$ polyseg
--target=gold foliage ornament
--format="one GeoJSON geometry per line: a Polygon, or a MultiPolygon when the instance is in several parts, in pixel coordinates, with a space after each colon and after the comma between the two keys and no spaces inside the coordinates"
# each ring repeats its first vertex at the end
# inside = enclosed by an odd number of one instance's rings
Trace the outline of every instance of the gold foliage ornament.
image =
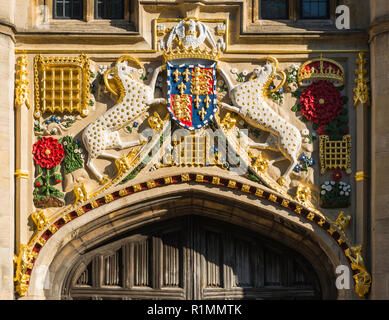
{"type": "Polygon", "coordinates": [[[34,253],[29,245],[20,245],[19,256],[14,255],[15,275],[13,280],[16,282],[16,290],[20,296],[24,296],[27,293],[30,276],[27,272],[27,270],[31,270],[33,266],[32,262],[31,262],[34,258],[34,253]]]}
{"type": "Polygon", "coordinates": [[[38,232],[43,230],[48,224],[48,222],[46,218],[43,210],[38,210],[31,214],[31,217],[37,228],[38,232]]]}
{"type": "Polygon", "coordinates": [[[228,112],[223,119],[221,123],[221,124],[226,131],[228,131],[235,127],[237,121],[235,117],[230,114],[232,113],[228,112]]]}
{"type": "Polygon", "coordinates": [[[33,266],[33,260],[37,257],[37,253],[32,250],[32,245],[37,238],[39,233],[48,227],[49,223],[45,215],[43,210],[39,210],[31,213],[31,218],[36,226],[37,229],[35,234],[27,246],[21,243],[18,256],[14,255],[13,259],[14,263],[15,274],[13,279],[16,284],[16,290],[20,296],[24,296],[28,290],[28,286],[30,278],[30,274],[27,270],[32,270],[33,266]]]}
{"type": "Polygon", "coordinates": [[[355,281],[355,291],[360,297],[364,297],[369,291],[371,284],[372,280],[371,279],[371,275],[367,272],[363,258],[361,254],[362,248],[361,244],[358,246],[349,248],[345,250],[345,255],[349,258],[351,262],[351,266],[352,270],[357,271],[357,272],[353,277],[355,281]]]}
{"type": "Polygon", "coordinates": [[[75,197],[75,201],[73,205],[74,206],[76,206],[80,204],[88,199],[88,194],[85,188],[85,186],[83,182],[81,185],[75,186],[73,190],[75,197]]]}
{"type": "Polygon", "coordinates": [[[342,211],[341,211],[338,216],[335,222],[335,226],[337,227],[344,232],[345,232],[346,229],[351,220],[351,216],[349,215],[346,216],[344,212],[342,211]]]}
{"type": "Polygon", "coordinates": [[[360,52],[356,61],[358,67],[355,71],[355,76],[356,74],[358,78],[354,79],[356,86],[353,90],[354,94],[354,108],[360,103],[363,105],[370,106],[370,89],[368,83],[371,81],[367,75],[368,71],[365,67],[367,60],[364,53],[360,52]]]}
{"type": "Polygon", "coordinates": [[[28,100],[29,89],[28,88],[29,83],[28,78],[27,64],[28,66],[26,54],[19,57],[17,61],[17,65],[18,69],[16,73],[15,86],[15,107],[22,107],[24,104],[28,109],[30,108],[30,104],[28,100]]]}
{"type": "Polygon", "coordinates": [[[312,196],[310,187],[307,186],[303,184],[299,184],[297,189],[295,199],[301,204],[310,206],[310,203],[312,196]]]}

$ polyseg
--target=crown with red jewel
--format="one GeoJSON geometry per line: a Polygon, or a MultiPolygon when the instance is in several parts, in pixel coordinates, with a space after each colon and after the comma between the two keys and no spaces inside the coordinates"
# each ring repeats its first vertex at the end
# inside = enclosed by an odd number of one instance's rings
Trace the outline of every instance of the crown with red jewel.
{"type": "Polygon", "coordinates": [[[300,86],[307,86],[311,84],[315,81],[324,80],[332,82],[336,87],[340,87],[344,85],[344,70],[342,66],[337,62],[331,59],[327,59],[320,57],[320,58],[308,61],[303,64],[300,68],[298,74],[298,82],[300,86]]]}

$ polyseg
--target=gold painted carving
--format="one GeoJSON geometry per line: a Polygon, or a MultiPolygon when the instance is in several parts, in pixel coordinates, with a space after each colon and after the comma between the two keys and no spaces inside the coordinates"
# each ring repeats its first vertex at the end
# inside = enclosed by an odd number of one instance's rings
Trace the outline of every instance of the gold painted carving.
{"type": "Polygon", "coordinates": [[[369,84],[370,80],[368,76],[367,77],[368,71],[366,68],[367,60],[364,53],[360,52],[357,59],[356,58],[356,63],[358,67],[355,71],[356,79],[354,79],[356,86],[353,90],[354,94],[354,108],[360,103],[363,105],[370,106],[370,91],[369,84]]]}
{"type": "Polygon", "coordinates": [[[37,228],[37,230],[38,232],[43,230],[48,224],[48,222],[47,218],[46,218],[43,210],[39,210],[34,212],[31,214],[31,217],[37,228]]]}
{"type": "Polygon", "coordinates": [[[259,197],[263,197],[263,195],[264,191],[260,189],[257,189],[255,195],[259,197]]]}
{"type": "Polygon", "coordinates": [[[134,192],[138,192],[142,190],[142,188],[140,184],[135,185],[133,186],[133,190],[134,192]]]}
{"type": "Polygon", "coordinates": [[[156,112],[154,112],[154,115],[149,117],[148,120],[148,122],[151,128],[158,132],[161,132],[163,128],[163,122],[158,113],[156,112]]]}
{"type": "Polygon", "coordinates": [[[196,177],[196,182],[203,182],[204,180],[204,176],[199,174],[197,174],[196,177]]]}
{"type": "Polygon", "coordinates": [[[190,59],[195,58],[216,61],[218,60],[220,53],[218,50],[211,50],[206,48],[202,49],[200,49],[200,47],[195,48],[191,47],[187,48],[182,45],[174,49],[170,48],[169,48],[163,53],[165,61],[180,59],[190,59]]]}
{"type": "Polygon", "coordinates": [[[220,183],[220,178],[218,177],[213,177],[212,180],[212,184],[217,185],[221,184],[220,183]]]}
{"type": "Polygon", "coordinates": [[[228,188],[235,188],[236,186],[236,181],[232,180],[229,180],[228,184],[228,188]]]}
{"type": "Polygon", "coordinates": [[[26,292],[27,293],[30,276],[26,271],[33,268],[32,262],[35,257],[32,251],[32,247],[29,245],[25,245],[21,244],[18,256],[14,255],[15,272],[14,281],[16,284],[16,290],[20,296],[25,296],[26,292]]]}
{"type": "Polygon", "coordinates": [[[356,182],[368,180],[369,178],[370,177],[363,172],[364,171],[360,171],[355,174],[355,178],[356,182]]]}
{"type": "Polygon", "coordinates": [[[242,191],[248,193],[249,192],[251,187],[248,185],[243,184],[241,190],[242,191]]]}
{"type": "Polygon", "coordinates": [[[80,216],[84,214],[85,213],[83,209],[83,207],[81,207],[75,210],[78,216],[80,216]]]}
{"type": "Polygon", "coordinates": [[[74,187],[73,191],[75,196],[75,201],[73,205],[74,206],[76,206],[80,204],[88,199],[88,194],[85,188],[85,186],[83,182],[81,185],[74,187]]]}
{"type": "MultiPolygon", "coordinates": [[[[263,158],[262,153],[263,152],[259,152],[258,157],[257,157],[252,165],[256,172],[265,172],[269,164],[269,161],[263,158]]],[[[251,153],[249,150],[249,155],[251,158],[251,153]]]]}
{"type": "Polygon", "coordinates": [[[351,172],[351,135],[344,136],[342,140],[334,141],[330,140],[329,136],[325,135],[321,135],[320,138],[319,149],[320,147],[320,154],[321,174],[325,174],[327,170],[334,170],[338,169],[345,170],[349,175],[351,172]]]}
{"type": "Polygon", "coordinates": [[[149,181],[147,183],[147,187],[150,189],[154,188],[156,185],[154,180],[149,181]]]}
{"type": "Polygon", "coordinates": [[[355,283],[355,290],[358,295],[362,297],[368,293],[371,285],[371,275],[367,272],[364,261],[361,254],[362,246],[355,246],[357,247],[352,247],[345,250],[346,256],[350,259],[351,263],[351,268],[354,270],[359,272],[353,276],[355,283]]]}
{"type": "Polygon", "coordinates": [[[191,110],[190,106],[191,106],[190,96],[181,94],[182,95],[173,95],[172,98],[172,108],[174,112],[175,117],[180,120],[185,121],[190,121],[191,119],[191,110]]]}
{"type": "Polygon", "coordinates": [[[311,190],[309,187],[302,184],[299,184],[297,189],[295,199],[300,203],[304,205],[310,205],[311,195],[311,190]]]}
{"type": "MultiPolygon", "coordinates": [[[[99,207],[99,206],[98,202],[94,200],[94,201],[91,202],[91,206],[93,209],[99,207]]],[[[119,191],[119,192],[120,193],[122,190],[119,191]]]]}
{"type": "Polygon", "coordinates": [[[307,215],[307,219],[311,221],[313,221],[315,217],[315,214],[311,212],[307,215]]]}
{"type": "Polygon", "coordinates": [[[223,119],[221,123],[221,124],[226,131],[228,131],[235,127],[237,121],[235,117],[230,114],[232,113],[228,112],[223,119]]]}
{"type": "Polygon", "coordinates": [[[63,112],[77,113],[84,117],[89,114],[90,80],[90,62],[86,55],[83,54],[78,57],[44,57],[40,55],[35,57],[34,71],[35,91],[35,118],[39,118],[46,112],[52,113],[56,112],[65,113],[63,112]]]}
{"type": "Polygon", "coordinates": [[[290,201],[285,199],[284,199],[281,204],[283,207],[288,208],[289,206],[290,201]]]}
{"type": "Polygon", "coordinates": [[[15,86],[15,106],[16,108],[21,107],[24,105],[29,109],[30,108],[30,104],[28,100],[29,91],[28,86],[29,86],[27,66],[28,64],[26,55],[21,55],[17,60],[17,65],[18,69],[16,73],[15,86]]]}
{"type": "Polygon", "coordinates": [[[172,181],[172,177],[166,177],[164,178],[165,184],[170,184],[174,181],[172,181]]]}
{"type": "Polygon", "coordinates": [[[106,203],[112,202],[114,199],[114,198],[112,194],[108,194],[104,196],[105,202],[106,203]]]}
{"type": "Polygon", "coordinates": [[[344,69],[339,63],[334,60],[321,57],[320,58],[311,60],[304,63],[300,68],[298,74],[298,82],[300,86],[306,86],[305,80],[306,82],[308,79],[308,83],[315,80],[328,80],[336,83],[337,87],[344,85],[344,69]],[[313,65],[317,62],[319,62],[319,68],[315,68],[313,65]]]}
{"type": "Polygon", "coordinates": [[[337,227],[344,232],[345,232],[346,229],[348,225],[351,220],[351,216],[349,215],[346,216],[344,212],[342,211],[341,211],[338,216],[334,224],[337,227]]]}
{"type": "Polygon", "coordinates": [[[62,219],[66,222],[64,223],[67,223],[71,221],[71,216],[70,218],[69,214],[65,214],[67,215],[64,215],[62,219]]]}
{"type": "Polygon", "coordinates": [[[27,170],[17,169],[19,170],[16,170],[14,174],[17,179],[28,179],[29,175],[29,171],[27,170]]]}
{"type": "Polygon", "coordinates": [[[268,199],[269,200],[275,203],[277,202],[277,196],[273,194],[271,194],[268,199]]]}

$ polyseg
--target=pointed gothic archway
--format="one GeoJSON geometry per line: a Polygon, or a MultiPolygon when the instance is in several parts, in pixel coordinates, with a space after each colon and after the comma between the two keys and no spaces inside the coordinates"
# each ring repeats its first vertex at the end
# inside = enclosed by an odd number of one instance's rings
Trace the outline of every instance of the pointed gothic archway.
{"type": "Polygon", "coordinates": [[[291,213],[268,202],[261,201],[249,195],[215,186],[211,187],[198,184],[182,184],[177,186],[171,185],[160,188],[158,194],[149,190],[144,192],[111,202],[105,206],[85,214],[65,225],[52,236],[41,250],[46,250],[44,255],[39,254],[32,274],[27,298],[42,298],[57,299],[69,297],[69,282],[71,270],[75,270],[80,262],[87,266],[87,261],[83,260],[90,252],[121,239],[126,239],[126,234],[139,234],[139,228],[148,228],[154,223],[165,223],[176,220],[183,216],[194,215],[205,217],[241,228],[247,232],[281,245],[281,247],[297,252],[313,271],[321,293],[310,295],[327,299],[352,297],[350,291],[337,291],[335,287],[335,267],[347,262],[339,247],[324,231],[304,218],[291,213]]]}

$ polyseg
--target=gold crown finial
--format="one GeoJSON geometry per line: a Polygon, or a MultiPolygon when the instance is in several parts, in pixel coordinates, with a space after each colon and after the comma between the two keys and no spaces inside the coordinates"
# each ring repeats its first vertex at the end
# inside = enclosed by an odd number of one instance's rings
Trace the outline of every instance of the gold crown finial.
{"type": "Polygon", "coordinates": [[[336,87],[340,87],[344,85],[344,70],[342,66],[337,62],[331,59],[323,58],[322,52],[320,58],[308,61],[303,64],[300,68],[298,74],[298,82],[300,86],[306,86],[310,84],[314,81],[324,80],[331,81],[336,87]]]}

